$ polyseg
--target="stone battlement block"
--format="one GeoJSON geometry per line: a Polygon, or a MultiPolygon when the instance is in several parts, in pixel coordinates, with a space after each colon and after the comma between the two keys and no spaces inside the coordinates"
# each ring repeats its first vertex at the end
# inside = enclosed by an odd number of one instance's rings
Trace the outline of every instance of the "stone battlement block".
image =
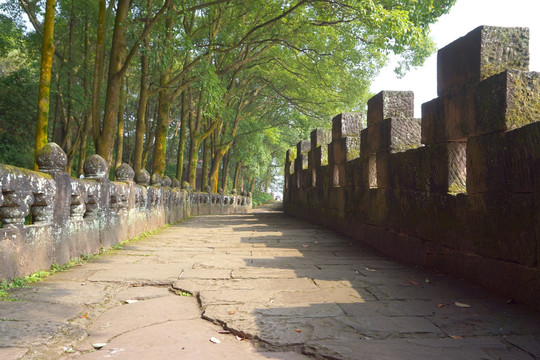
{"type": "Polygon", "coordinates": [[[295,172],[300,172],[305,169],[308,169],[308,157],[306,153],[306,155],[300,154],[295,160],[294,166],[295,168],[295,172]]]}
{"type": "Polygon", "coordinates": [[[491,76],[508,69],[528,70],[529,64],[529,28],[509,28],[485,26],[481,26],[439,50],[437,56],[437,92],[439,96],[462,87],[477,83],[491,76]]]}
{"type": "Polygon", "coordinates": [[[331,132],[325,129],[316,129],[311,132],[311,151],[315,151],[318,147],[324,147],[329,144],[332,140],[331,136],[331,132]]]}
{"type": "Polygon", "coordinates": [[[382,91],[370,99],[369,98],[368,103],[367,122],[368,128],[388,118],[412,118],[414,115],[414,93],[411,91],[382,91]]]}
{"type": "Polygon", "coordinates": [[[464,193],[467,189],[466,185],[467,179],[466,152],[467,146],[467,142],[451,142],[447,143],[436,144],[426,147],[427,155],[427,160],[429,164],[428,172],[429,180],[427,187],[428,191],[439,193],[464,193]]]}
{"type": "Polygon", "coordinates": [[[359,113],[342,113],[332,118],[332,141],[340,139],[346,137],[360,137],[360,130],[363,128],[361,119],[362,115],[359,113]]]}
{"type": "Polygon", "coordinates": [[[436,98],[428,102],[422,104],[421,108],[422,112],[421,123],[421,142],[426,145],[436,144],[444,141],[444,107],[442,98],[436,98]]]}
{"type": "Polygon", "coordinates": [[[408,118],[388,118],[368,128],[368,133],[367,148],[370,153],[376,153],[382,151],[389,151],[392,153],[401,152],[421,146],[421,124],[420,119],[408,118]]]}
{"type": "Polygon", "coordinates": [[[344,163],[351,160],[358,158],[360,155],[360,137],[346,137],[341,139],[333,141],[328,145],[329,153],[329,163],[344,163]]]}
{"type": "Polygon", "coordinates": [[[476,103],[476,121],[470,135],[479,135],[494,132],[512,130],[540,120],[540,73],[536,72],[527,72],[511,70],[500,73],[485,80],[479,84],[478,93],[476,103]]]}
{"type": "Polygon", "coordinates": [[[309,140],[304,140],[297,143],[297,155],[307,155],[308,153],[311,149],[311,144],[309,140]]]}
{"type": "Polygon", "coordinates": [[[535,178],[534,171],[534,159],[540,159],[540,121],[521,128],[504,133],[495,133],[469,138],[467,149],[467,189],[468,193],[500,192],[504,191],[518,193],[534,191],[535,178]]]}

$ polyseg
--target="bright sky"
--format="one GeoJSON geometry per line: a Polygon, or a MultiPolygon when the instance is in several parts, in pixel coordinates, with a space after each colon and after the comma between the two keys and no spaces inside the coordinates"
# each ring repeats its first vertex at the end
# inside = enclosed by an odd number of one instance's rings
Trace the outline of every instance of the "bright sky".
{"type": "MultiPolygon", "coordinates": [[[[441,18],[438,22],[432,26],[431,32],[438,49],[441,48],[479,26],[483,25],[513,27],[514,26],[530,28],[530,71],[540,71],[540,0],[458,0],[449,13],[441,18]]],[[[382,70],[371,86],[371,91],[376,94],[382,90],[413,90],[415,95],[415,117],[421,117],[421,104],[436,97],[436,52],[427,60],[422,68],[410,71],[404,78],[398,80],[393,71],[394,66],[390,66],[382,70]]]]}

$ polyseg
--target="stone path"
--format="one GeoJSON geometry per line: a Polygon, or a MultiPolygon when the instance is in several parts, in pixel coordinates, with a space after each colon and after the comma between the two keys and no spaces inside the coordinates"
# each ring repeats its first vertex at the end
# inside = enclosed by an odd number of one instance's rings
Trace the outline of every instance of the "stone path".
{"type": "Polygon", "coordinates": [[[0,359],[104,358],[125,359],[175,358],[182,359],[428,359],[540,359],[540,317],[527,309],[462,282],[393,261],[332,232],[268,209],[251,215],[203,216],[189,219],[145,239],[132,242],[120,250],[53,276],[38,284],[13,291],[12,296],[21,301],[0,303],[0,359]],[[95,343],[106,343],[100,351],[93,348],[95,343]],[[210,342],[215,337],[220,343],[210,342]]]}

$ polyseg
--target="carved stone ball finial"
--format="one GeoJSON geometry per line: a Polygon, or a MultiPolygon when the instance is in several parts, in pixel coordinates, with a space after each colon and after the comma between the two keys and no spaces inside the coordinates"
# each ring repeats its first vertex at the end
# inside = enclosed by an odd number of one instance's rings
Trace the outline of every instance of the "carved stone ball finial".
{"type": "Polygon", "coordinates": [[[163,185],[163,180],[161,176],[157,173],[154,173],[151,178],[151,185],[159,186],[163,185]]]}
{"type": "Polygon", "coordinates": [[[117,180],[121,181],[125,181],[129,180],[130,181],[134,179],[135,175],[134,170],[127,163],[122,163],[116,170],[115,172],[115,176],[117,180]]]}
{"type": "Polygon", "coordinates": [[[176,188],[180,187],[180,181],[179,183],[178,179],[174,178],[171,181],[171,186],[172,188],[176,188]]]}
{"type": "Polygon", "coordinates": [[[150,182],[150,176],[149,172],[145,169],[140,169],[135,176],[135,181],[137,184],[144,185],[148,185],[150,182]]]}
{"type": "Polygon", "coordinates": [[[252,197],[252,193],[250,192],[248,192],[247,195],[250,199],[252,197]]]}
{"type": "Polygon", "coordinates": [[[237,193],[237,191],[234,187],[234,190],[233,188],[231,193],[234,195],[238,194],[237,193]]]}
{"type": "Polygon", "coordinates": [[[106,161],[100,156],[95,154],[86,159],[83,170],[86,178],[94,179],[101,178],[106,178],[108,173],[108,165],[106,161]]]}
{"type": "Polygon", "coordinates": [[[205,191],[208,193],[211,193],[211,189],[210,185],[206,185],[205,187],[205,191]]]}
{"type": "Polygon", "coordinates": [[[223,188],[219,188],[218,191],[219,194],[223,195],[224,193],[224,192],[223,188]]]}
{"type": "Polygon", "coordinates": [[[165,175],[162,180],[163,180],[162,185],[165,187],[170,187],[172,182],[169,176],[165,175]]]}
{"type": "Polygon", "coordinates": [[[182,189],[187,190],[191,189],[190,188],[190,186],[189,182],[185,181],[183,181],[182,184],[182,189]]]}
{"type": "Polygon", "coordinates": [[[37,155],[36,161],[41,172],[50,173],[55,172],[64,171],[67,164],[67,157],[65,153],[60,146],[53,142],[48,143],[40,149],[37,155]]]}

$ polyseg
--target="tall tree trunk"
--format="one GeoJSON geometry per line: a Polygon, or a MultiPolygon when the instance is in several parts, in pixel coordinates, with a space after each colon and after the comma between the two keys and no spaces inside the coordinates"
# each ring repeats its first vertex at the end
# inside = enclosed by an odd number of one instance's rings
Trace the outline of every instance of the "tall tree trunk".
{"type": "MultiPolygon", "coordinates": [[[[202,174],[201,187],[201,191],[205,191],[206,190],[206,186],[208,183],[209,178],[208,178],[211,159],[211,137],[207,137],[204,141],[203,146],[203,155],[202,174]]],[[[217,191],[212,190],[212,192],[216,193],[217,191]]]]}
{"type": "Polygon", "coordinates": [[[147,52],[150,48],[149,43],[149,39],[145,37],[144,46],[145,50],[141,57],[141,76],[139,100],[139,104],[137,112],[137,119],[135,141],[134,165],[133,167],[135,172],[137,172],[143,168],[142,160],[143,156],[144,140],[146,129],[146,113],[148,101],[148,76],[149,64],[147,52]]]}
{"type": "Polygon", "coordinates": [[[189,150],[188,171],[188,181],[193,188],[196,188],[197,169],[198,157],[198,152],[200,145],[201,141],[200,137],[191,135],[190,131],[190,146],[189,150]]]}
{"type": "Polygon", "coordinates": [[[238,161],[236,165],[234,180],[233,185],[233,189],[236,189],[239,193],[241,190],[236,186],[239,186],[240,185],[239,180],[242,167],[242,161],[238,161]]]}
{"type": "Polygon", "coordinates": [[[224,155],[223,159],[222,176],[222,188],[225,194],[226,192],[227,194],[228,176],[230,160],[230,152],[228,152],[224,155]]]}
{"type": "MultiPolygon", "coordinates": [[[[42,54],[40,74],[40,79],[38,97],[38,111],[36,124],[35,143],[35,159],[38,152],[48,141],[48,127],[50,87],[52,64],[54,53],[54,24],[56,0],[47,0],[43,33],[42,54]]],[[[36,161],[34,166],[36,170],[38,169],[36,161]]]]}
{"type": "Polygon", "coordinates": [[[249,190],[252,194],[254,191],[256,178],[254,176],[251,180],[250,185],[250,190],[249,190]]]}
{"type": "Polygon", "coordinates": [[[116,161],[114,169],[118,168],[122,163],[123,152],[124,138],[124,109],[126,96],[125,85],[127,81],[126,76],[122,77],[120,94],[119,95],[120,100],[119,101],[118,123],[117,136],[117,142],[116,161]]]}
{"type": "MultiPolygon", "coordinates": [[[[167,136],[171,118],[170,120],[171,92],[169,82],[172,64],[168,63],[160,79],[160,86],[158,108],[158,115],[156,131],[156,139],[153,156],[153,165],[152,163],[153,172],[163,176],[165,171],[166,163],[167,136]]],[[[170,11],[165,21],[165,52],[170,49],[172,41],[174,21],[170,11]]],[[[172,1],[169,6],[168,10],[172,11],[172,1]]]]}
{"type": "MultiPolygon", "coordinates": [[[[83,129],[81,136],[81,140],[79,154],[79,159],[77,171],[77,176],[79,177],[84,173],[83,169],[86,156],[87,140],[88,135],[91,130],[91,116],[89,116],[89,109],[91,113],[91,108],[85,110],[83,117],[83,122],[81,125],[83,129]]],[[[85,28],[86,28],[85,35],[85,46],[83,64],[84,67],[83,84],[84,91],[87,98],[89,97],[88,74],[89,65],[88,56],[90,44],[90,39],[89,35],[90,25],[89,19],[90,18],[86,17],[85,28]]]]}
{"type": "Polygon", "coordinates": [[[106,18],[107,20],[106,0],[99,0],[98,9],[97,38],[96,36],[96,52],[94,66],[91,113],[91,117],[93,125],[93,137],[94,145],[96,150],[101,131],[100,99],[104,68],[105,41],[106,31],[106,18]]]}
{"type": "Polygon", "coordinates": [[[124,64],[126,49],[126,26],[125,22],[129,9],[131,0],[118,0],[116,17],[114,26],[109,66],[109,72],[107,86],[104,114],[102,127],[97,146],[97,153],[105,159],[109,165],[112,163],[112,157],[115,140],[116,127],[119,108],[119,95],[121,87],[122,68],[124,64]]]}
{"type": "MultiPolygon", "coordinates": [[[[225,154],[228,152],[229,146],[223,146],[216,150],[215,155],[212,161],[212,166],[210,170],[209,179],[209,183],[213,193],[217,192],[219,172],[219,167],[222,160],[225,161],[224,158],[225,154]]],[[[226,184],[223,179],[222,177],[222,184],[226,184]]],[[[225,191],[224,185],[222,185],[224,189],[225,191]]]]}
{"type": "Polygon", "coordinates": [[[190,113],[188,107],[187,95],[187,91],[183,91],[181,96],[182,102],[181,117],[180,132],[178,148],[177,159],[177,164],[176,177],[179,182],[182,182],[184,154],[186,139],[186,131],[187,127],[186,125],[188,120],[187,118],[190,113]]]}

